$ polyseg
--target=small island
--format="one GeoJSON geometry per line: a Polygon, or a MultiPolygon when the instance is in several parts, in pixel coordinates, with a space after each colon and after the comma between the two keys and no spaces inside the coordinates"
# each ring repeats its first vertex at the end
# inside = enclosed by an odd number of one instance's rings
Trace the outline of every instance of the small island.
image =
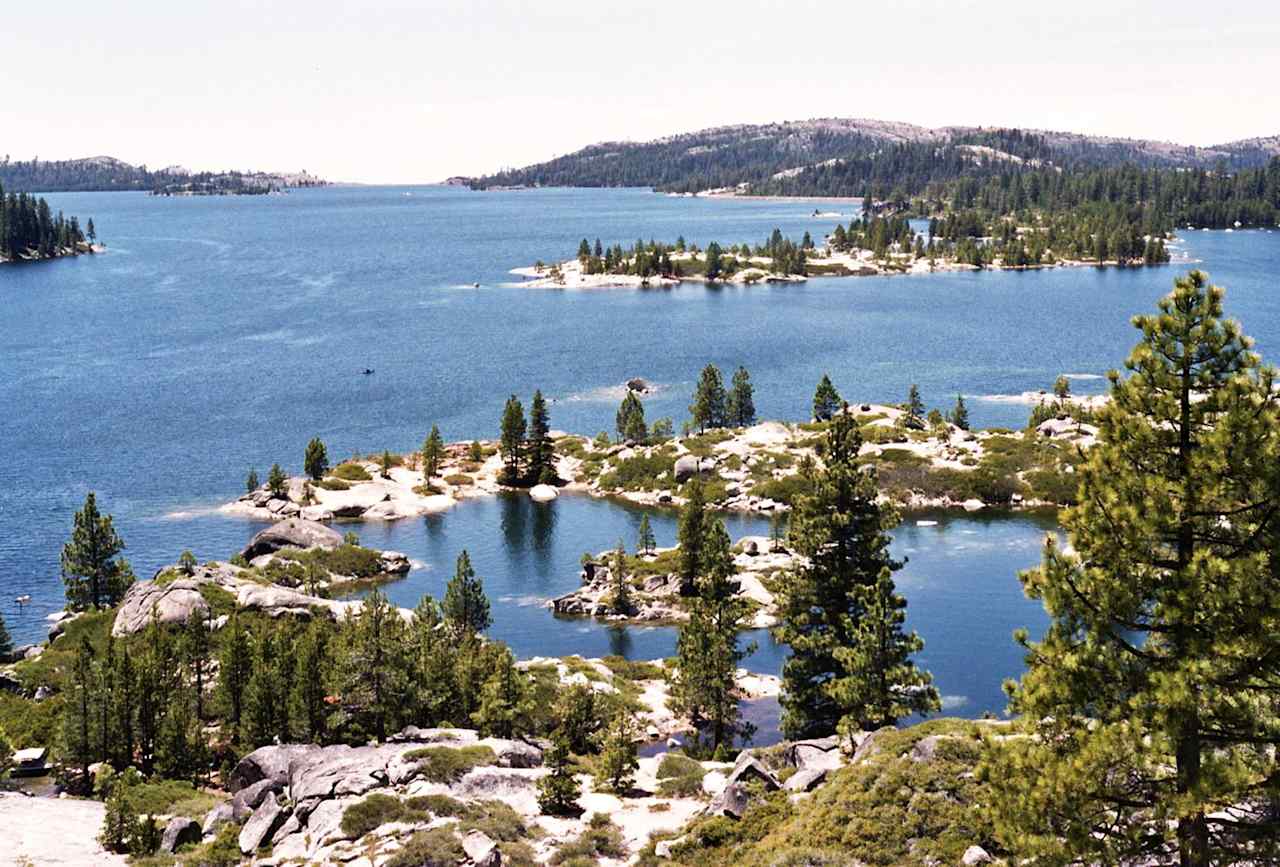
{"type": "Polygon", "coordinates": [[[83,230],[76,216],[66,217],[60,212],[53,214],[47,200],[24,193],[6,193],[0,186],[0,264],[51,259],[100,252],[105,248],[96,244],[97,235],[93,220],[89,219],[83,230]]]}

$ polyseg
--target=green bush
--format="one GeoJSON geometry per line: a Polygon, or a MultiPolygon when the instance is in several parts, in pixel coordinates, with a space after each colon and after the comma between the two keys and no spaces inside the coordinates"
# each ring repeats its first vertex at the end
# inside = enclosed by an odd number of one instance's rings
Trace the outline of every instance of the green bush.
{"type": "Polygon", "coordinates": [[[474,481],[473,477],[466,474],[458,473],[456,474],[451,474],[445,477],[444,481],[449,484],[455,486],[470,486],[474,481]]]}
{"type": "Polygon", "coordinates": [[[801,473],[797,473],[777,479],[772,479],[759,483],[750,490],[750,494],[789,505],[794,504],[797,497],[809,491],[810,484],[801,473]]]}
{"type": "Polygon", "coordinates": [[[703,794],[702,782],[706,772],[700,763],[686,756],[675,753],[668,753],[663,759],[658,768],[657,777],[659,781],[658,794],[663,797],[697,797],[703,794]]]}
{"type": "Polygon", "coordinates": [[[153,780],[144,782],[130,788],[131,803],[138,814],[182,816],[201,819],[217,802],[217,797],[197,789],[188,782],[173,780],[153,780]]]}
{"type": "MultiPolygon", "coordinates": [[[[405,803],[396,797],[381,793],[375,793],[346,808],[341,819],[341,827],[343,832],[352,838],[359,838],[386,823],[406,820],[409,811],[405,803]]],[[[426,813],[414,818],[427,819],[426,813]]]]}
{"type": "Polygon", "coordinates": [[[412,750],[404,754],[404,760],[419,761],[424,778],[434,782],[445,783],[455,782],[475,767],[495,764],[497,757],[493,750],[485,745],[471,745],[459,748],[447,747],[425,747],[412,750]]]}
{"type": "Polygon", "coordinates": [[[292,549],[283,549],[276,554],[278,558],[306,565],[314,563],[322,572],[362,579],[372,578],[382,573],[379,552],[348,542],[333,549],[314,548],[306,550],[292,549]]]}
{"type": "Polygon", "coordinates": [[[605,858],[625,859],[627,852],[620,831],[606,815],[597,813],[590,817],[587,828],[575,839],[561,844],[550,857],[549,864],[567,867],[577,867],[577,865],[592,865],[605,858]]]}
{"type": "Polygon", "coordinates": [[[653,451],[649,454],[639,454],[615,464],[611,470],[600,477],[599,482],[600,486],[605,489],[635,491],[653,490],[664,484],[670,484],[673,480],[673,472],[676,459],[672,450],[664,448],[653,451]],[[666,479],[659,481],[665,475],[666,479]]]}
{"type": "Polygon", "coordinates": [[[395,853],[387,863],[387,867],[422,867],[422,865],[453,865],[462,863],[465,857],[460,840],[452,827],[447,825],[418,832],[408,839],[403,847],[395,853]]]}
{"type": "Polygon", "coordinates": [[[341,480],[350,482],[371,481],[372,477],[368,472],[361,464],[348,462],[341,464],[332,470],[331,475],[341,480]]]}
{"type": "Polygon", "coordinates": [[[321,479],[317,484],[322,489],[333,491],[342,491],[349,490],[350,486],[348,483],[339,478],[331,477],[321,479]]]}
{"type": "Polygon", "coordinates": [[[485,800],[471,805],[467,812],[460,818],[459,829],[464,833],[474,830],[478,830],[495,841],[514,842],[531,833],[518,812],[506,803],[495,800],[485,800]]]}
{"type": "Polygon", "coordinates": [[[423,795],[409,798],[405,803],[406,807],[411,811],[428,813],[437,817],[460,817],[466,815],[470,809],[468,805],[463,802],[446,795],[423,795]]]}

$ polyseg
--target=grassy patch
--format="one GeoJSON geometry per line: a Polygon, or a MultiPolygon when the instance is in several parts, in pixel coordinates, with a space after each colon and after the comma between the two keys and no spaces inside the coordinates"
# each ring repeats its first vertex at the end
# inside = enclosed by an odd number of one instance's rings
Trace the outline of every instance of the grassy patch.
{"type": "Polygon", "coordinates": [[[334,468],[331,472],[331,476],[343,481],[352,482],[371,481],[372,477],[362,464],[356,463],[343,463],[334,468]]]}
{"type": "Polygon", "coordinates": [[[810,484],[800,473],[762,482],[753,487],[750,492],[754,496],[769,499],[790,505],[794,503],[797,497],[809,490],[810,484]]]}
{"type": "Polygon", "coordinates": [[[779,863],[897,865],[957,864],[966,848],[976,843],[997,854],[989,819],[983,815],[984,783],[973,773],[982,753],[981,726],[967,721],[942,719],[876,735],[878,751],[856,765],[837,772],[809,798],[791,806],[784,793],[774,793],[753,803],[740,822],[717,817],[698,820],[687,831],[689,843],[676,848],[676,863],[744,867],[779,863]],[[911,755],[917,742],[929,735],[941,735],[931,760],[918,760],[911,755]]]}
{"type": "Polygon", "coordinates": [[[200,819],[216,804],[218,799],[213,795],[199,790],[187,782],[168,780],[158,780],[141,783],[130,790],[130,797],[134,800],[138,813],[155,815],[164,814],[200,819]]]}
{"type": "Polygon", "coordinates": [[[600,487],[612,490],[643,491],[654,490],[665,485],[670,485],[674,479],[675,454],[673,449],[664,447],[645,454],[639,454],[616,463],[608,472],[599,477],[600,487]]]}
{"type": "Polygon", "coordinates": [[[657,776],[659,782],[658,794],[664,797],[697,797],[703,794],[702,782],[706,772],[700,763],[683,755],[675,753],[668,753],[659,765],[657,776]]]}
{"type": "Polygon", "coordinates": [[[206,583],[199,586],[199,592],[209,607],[214,616],[228,615],[236,608],[236,597],[229,591],[218,585],[206,583]]]}
{"type": "Polygon", "coordinates": [[[379,552],[358,545],[344,544],[334,549],[322,549],[318,548],[303,550],[286,548],[278,552],[276,556],[280,559],[299,563],[304,565],[313,563],[325,572],[362,579],[374,577],[382,573],[379,552]]]}
{"type": "Polygon", "coordinates": [[[626,858],[627,851],[623,843],[620,831],[605,814],[596,813],[590,817],[587,828],[575,839],[561,844],[550,857],[549,864],[567,867],[583,867],[596,864],[603,858],[626,858]]]}
{"type": "Polygon", "coordinates": [[[408,839],[403,847],[395,853],[387,863],[387,867],[421,867],[421,865],[452,865],[462,863],[465,857],[459,837],[451,826],[442,826],[418,832],[408,839]]]}
{"type": "Polygon", "coordinates": [[[459,748],[447,747],[426,747],[412,750],[403,755],[405,760],[420,762],[424,778],[434,782],[445,783],[455,782],[475,767],[495,764],[497,756],[491,748],[481,745],[471,745],[459,748]]]}
{"type": "Polygon", "coordinates": [[[443,478],[447,484],[460,487],[468,486],[474,483],[474,478],[469,475],[461,473],[454,473],[443,478]]]}
{"type": "Polygon", "coordinates": [[[714,451],[714,446],[733,438],[732,431],[721,429],[707,431],[698,435],[685,438],[681,442],[688,452],[700,458],[711,457],[714,451]]]}
{"type": "Polygon", "coordinates": [[[344,491],[350,489],[350,484],[342,479],[333,477],[326,477],[315,483],[319,487],[325,490],[334,491],[344,491]]]}
{"type": "Polygon", "coordinates": [[[629,660],[617,655],[605,656],[602,661],[616,677],[631,681],[662,680],[665,676],[665,670],[659,665],[649,661],[629,660]]]}
{"type": "Polygon", "coordinates": [[[364,836],[378,827],[389,822],[427,820],[431,814],[424,811],[415,811],[397,797],[381,793],[374,793],[346,808],[341,819],[341,830],[350,837],[357,838],[364,836]]]}

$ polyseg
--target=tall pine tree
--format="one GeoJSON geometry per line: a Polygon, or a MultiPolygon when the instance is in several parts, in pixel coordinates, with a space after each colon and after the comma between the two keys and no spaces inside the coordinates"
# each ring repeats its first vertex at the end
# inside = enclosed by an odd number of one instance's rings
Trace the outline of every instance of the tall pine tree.
{"type": "Polygon", "coordinates": [[[111,515],[101,515],[97,507],[95,494],[89,491],[82,509],[75,514],[72,538],[62,547],[61,568],[69,608],[77,611],[114,605],[118,602],[134,579],[128,562],[117,557],[126,546],[114,529],[111,515]]]}
{"type": "Polygon", "coordinates": [[[1052,621],[1042,640],[1033,642],[1021,631],[1029,669],[1011,690],[1011,709],[1025,720],[1035,737],[1004,742],[990,774],[1001,782],[993,812],[999,837],[1017,856],[1043,863],[1177,863],[1187,865],[1275,863],[1280,854],[1280,825],[1276,825],[1277,767],[1272,753],[1280,731],[1276,686],[1280,681],[1280,595],[1277,590],[1280,495],[1280,406],[1272,369],[1263,367],[1236,323],[1222,318],[1222,290],[1193,270],[1159,304],[1159,313],[1134,318],[1143,336],[1126,362],[1128,377],[1111,373],[1111,401],[1098,413],[1099,439],[1080,471],[1079,504],[1063,513],[1069,548],[1047,540],[1042,565],[1021,575],[1028,596],[1042,601],[1052,621]]]}

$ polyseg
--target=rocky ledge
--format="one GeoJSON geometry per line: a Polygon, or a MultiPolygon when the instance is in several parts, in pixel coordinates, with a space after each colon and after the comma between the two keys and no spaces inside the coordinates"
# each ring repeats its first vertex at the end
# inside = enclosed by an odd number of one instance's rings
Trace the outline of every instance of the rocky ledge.
{"type": "MultiPolygon", "coordinates": [[[[264,574],[273,574],[270,567],[281,558],[283,552],[337,550],[343,541],[334,531],[322,525],[293,518],[257,533],[241,554],[254,556],[248,567],[214,561],[188,568],[177,565],[161,568],[151,580],[133,583],[124,595],[116,614],[112,631],[115,636],[133,634],[146,628],[155,619],[164,624],[182,624],[194,615],[211,619],[214,629],[226,623],[226,616],[212,617],[219,597],[242,609],[260,611],[271,617],[294,616],[305,618],[324,615],[336,620],[361,609],[363,602],[328,599],[264,579],[264,574]]],[[[388,578],[409,571],[410,563],[403,554],[363,549],[388,578]]],[[[329,573],[317,579],[317,587],[331,587],[354,580],[350,577],[329,573]]]]}

